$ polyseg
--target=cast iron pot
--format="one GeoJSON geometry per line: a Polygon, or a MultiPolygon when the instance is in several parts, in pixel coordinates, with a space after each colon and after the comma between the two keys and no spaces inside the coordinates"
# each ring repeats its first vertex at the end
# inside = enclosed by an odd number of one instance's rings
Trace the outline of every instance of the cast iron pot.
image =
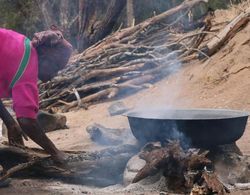
{"type": "Polygon", "coordinates": [[[165,141],[168,139],[179,139],[182,143],[194,146],[205,147],[211,147],[219,145],[228,144],[232,143],[239,139],[243,135],[249,114],[244,111],[216,109],[188,109],[166,110],[154,109],[156,110],[138,111],[134,110],[126,114],[128,118],[130,127],[134,136],[142,143],[153,141],[165,141]]]}

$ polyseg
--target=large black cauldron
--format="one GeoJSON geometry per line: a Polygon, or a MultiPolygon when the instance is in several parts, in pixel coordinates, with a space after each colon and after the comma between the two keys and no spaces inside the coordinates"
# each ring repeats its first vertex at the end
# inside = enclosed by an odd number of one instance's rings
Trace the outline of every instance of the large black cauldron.
{"type": "Polygon", "coordinates": [[[188,109],[166,110],[154,109],[156,110],[138,111],[132,111],[126,114],[133,134],[140,142],[159,141],[164,141],[167,139],[181,139],[195,146],[204,147],[212,147],[218,145],[229,144],[234,142],[242,136],[245,129],[248,117],[248,113],[241,111],[217,109],[188,109]]]}

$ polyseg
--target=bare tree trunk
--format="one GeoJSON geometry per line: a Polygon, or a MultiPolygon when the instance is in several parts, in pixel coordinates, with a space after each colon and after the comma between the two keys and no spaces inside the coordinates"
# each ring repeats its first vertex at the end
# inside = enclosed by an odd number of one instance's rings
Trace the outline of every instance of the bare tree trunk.
{"type": "MultiPolygon", "coordinates": [[[[79,25],[78,23],[79,27],[78,37],[77,46],[78,51],[81,51],[83,47],[84,42],[87,42],[84,39],[84,37],[82,37],[84,33],[84,29],[86,28],[88,15],[89,15],[88,10],[89,12],[89,7],[91,7],[91,4],[94,2],[89,2],[85,0],[79,0],[79,20],[78,18],[79,25]]],[[[91,14],[92,16],[92,13],[91,14]]]]}
{"type": "Polygon", "coordinates": [[[45,25],[48,29],[52,24],[56,24],[55,20],[52,18],[55,18],[51,15],[53,15],[51,8],[51,4],[49,0],[37,0],[37,3],[41,10],[41,12],[43,16],[45,23],[45,25]]]}
{"type": "Polygon", "coordinates": [[[68,18],[69,20],[69,1],[67,0],[61,0],[60,7],[60,23],[63,28],[63,29],[67,29],[67,27],[69,22],[68,18]]]}
{"type": "Polygon", "coordinates": [[[95,0],[81,0],[79,3],[79,23],[78,46],[78,51],[82,51],[106,36],[111,33],[117,19],[125,5],[126,1],[124,0],[105,0],[101,1],[95,0]]]}
{"type": "Polygon", "coordinates": [[[134,15],[134,11],[133,0],[127,0],[127,27],[135,26],[134,25],[135,19],[134,15]]]}

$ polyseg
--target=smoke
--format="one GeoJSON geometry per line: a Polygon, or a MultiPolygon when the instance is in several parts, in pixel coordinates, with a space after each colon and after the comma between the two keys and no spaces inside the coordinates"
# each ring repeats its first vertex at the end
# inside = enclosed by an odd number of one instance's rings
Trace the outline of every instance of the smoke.
{"type": "Polygon", "coordinates": [[[178,127],[176,123],[174,122],[172,126],[169,130],[169,140],[174,140],[179,141],[181,146],[182,146],[182,148],[186,149],[190,147],[191,145],[191,139],[186,136],[178,127]]]}
{"type": "MultiPolygon", "coordinates": [[[[155,141],[159,140],[163,143],[169,140],[178,140],[183,148],[188,148],[191,142],[181,131],[178,126],[178,124],[172,121],[167,126],[159,127],[159,129],[143,123],[139,124],[143,130],[141,132],[140,138],[136,140],[132,134],[131,130],[127,129],[112,129],[104,127],[105,126],[95,124],[87,128],[87,132],[89,133],[92,140],[100,145],[109,146],[109,148],[114,148],[111,150],[118,151],[120,146],[125,146],[124,151],[120,150],[118,154],[107,152],[111,162],[107,165],[101,166],[104,168],[93,171],[95,174],[90,176],[95,179],[88,181],[88,178],[83,178],[82,182],[89,183],[96,186],[106,186],[124,182],[123,181],[123,172],[129,159],[137,153],[138,153],[144,143],[151,141],[155,141]],[[157,131],[156,135],[151,140],[144,137],[144,130],[157,131]],[[128,145],[123,145],[127,143],[134,144],[134,149],[128,152],[127,149],[128,145]],[[143,137],[145,138],[143,141],[143,137]]],[[[161,89],[159,93],[150,95],[133,103],[135,104],[134,109],[139,110],[149,116],[159,116],[164,117],[164,113],[158,111],[163,109],[167,111],[175,108],[174,103],[180,92],[182,88],[180,81],[177,77],[175,84],[170,90],[170,88],[162,90],[161,89]]],[[[168,64],[167,61],[162,64],[165,67],[162,69],[161,76],[163,78],[173,74],[179,71],[182,65],[178,60],[171,60],[171,64],[168,64]]],[[[177,58],[177,53],[172,53],[170,52],[167,58],[177,58]]],[[[106,152],[100,156],[100,158],[106,159],[106,152]]]]}
{"type": "Polygon", "coordinates": [[[182,101],[178,99],[178,97],[182,89],[181,77],[182,77],[180,74],[172,80],[172,84],[168,82],[170,81],[165,78],[169,78],[178,73],[181,68],[182,68],[182,64],[178,59],[178,53],[176,52],[167,51],[166,58],[161,62],[162,70],[161,68],[161,73],[159,76],[158,81],[153,88],[149,89],[153,92],[151,93],[146,93],[146,95],[142,97],[144,98],[139,99],[134,103],[134,107],[135,109],[144,110],[155,108],[166,108],[170,109],[175,107],[175,103],[177,98],[179,102],[182,101]]]}
{"type": "MultiPolygon", "coordinates": [[[[140,94],[136,94],[135,97],[142,97],[133,102],[133,110],[135,110],[142,114],[140,117],[147,117],[147,120],[139,120],[136,124],[132,125],[130,120],[130,126],[133,134],[141,145],[153,141],[159,141],[163,143],[169,140],[178,140],[183,148],[189,148],[191,144],[191,140],[184,134],[180,125],[173,119],[176,113],[172,112],[176,107],[176,102],[186,101],[184,98],[180,100],[179,96],[182,90],[182,75],[179,73],[177,78],[175,74],[181,70],[183,64],[177,59],[180,54],[179,50],[173,51],[168,49],[164,50],[158,50],[156,45],[154,52],[157,59],[148,64],[158,64],[160,71],[151,76],[154,78],[155,86],[149,89],[149,93],[143,92],[140,94]],[[170,81],[165,78],[173,76],[174,75],[174,78],[170,86],[168,83],[170,81]],[[133,129],[135,126],[139,126],[139,130],[133,129]],[[164,120],[157,120],[159,116],[164,120]],[[151,117],[156,120],[150,120],[151,117]],[[147,95],[140,95],[145,93],[147,95]],[[160,81],[157,84],[156,81],[160,81]]],[[[130,135],[130,131],[125,130],[125,131],[117,135],[109,129],[105,129],[99,126],[98,128],[89,128],[88,131],[92,135],[92,139],[96,139],[100,144],[111,145],[123,144],[129,142],[133,139],[130,135]],[[108,130],[112,134],[106,138],[108,130]],[[103,129],[106,133],[101,133],[103,129]],[[125,138],[122,142],[121,138],[125,138]]],[[[138,79],[134,86],[126,90],[121,96],[133,94],[135,90],[137,90],[144,86],[146,82],[152,82],[150,81],[145,81],[140,77],[142,72],[133,72],[134,75],[138,74],[138,79]],[[137,85],[141,84],[141,86],[137,85]]],[[[112,164],[113,168],[120,167],[120,162],[116,164],[112,164]]],[[[157,68],[156,66],[151,68],[157,68]]]]}
{"type": "Polygon", "coordinates": [[[179,54],[177,51],[173,51],[167,50],[166,57],[162,63],[161,81],[155,84],[153,88],[149,89],[150,93],[145,92],[145,95],[144,95],[134,103],[133,111],[140,113],[140,117],[145,118],[152,119],[156,119],[156,120],[152,125],[147,123],[141,124],[142,128],[146,131],[153,131],[157,134],[150,134],[151,138],[147,135],[143,135],[143,130],[141,132],[140,136],[144,138],[143,142],[151,141],[155,141],[159,140],[163,142],[168,140],[178,140],[183,148],[188,148],[191,144],[191,140],[182,132],[182,127],[178,125],[175,120],[170,120],[175,118],[177,113],[175,111],[178,106],[182,104],[186,104],[191,101],[184,98],[186,97],[179,97],[183,89],[183,73],[179,71],[181,70],[183,64],[177,59],[179,54]],[[161,119],[166,120],[163,125],[157,125],[157,123],[162,123],[160,120],[157,122],[157,119],[161,119]],[[171,78],[171,84],[169,80],[165,78],[171,78]],[[178,75],[175,74],[178,73],[178,75]]]}

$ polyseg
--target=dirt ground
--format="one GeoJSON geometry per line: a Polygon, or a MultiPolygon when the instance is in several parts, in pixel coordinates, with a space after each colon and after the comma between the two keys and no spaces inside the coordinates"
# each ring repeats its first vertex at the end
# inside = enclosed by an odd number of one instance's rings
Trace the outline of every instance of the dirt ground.
{"type": "MultiPolygon", "coordinates": [[[[169,108],[215,108],[236,109],[250,112],[250,23],[244,29],[237,33],[235,37],[230,40],[228,44],[212,57],[204,62],[198,61],[183,65],[178,72],[162,80],[151,87],[131,96],[121,99],[127,107],[132,108],[168,107],[169,108]]],[[[113,102],[107,102],[92,106],[87,110],[73,111],[69,113],[64,113],[67,117],[69,129],[48,133],[48,135],[61,150],[94,150],[100,148],[91,141],[85,129],[89,124],[98,123],[113,128],[121,128],[128,127],[128,122],[126,117],[122,116],[109,117],[108,108],[113,102]]],[[[27,194],[98,194],[104,191],[96,191],[82,186],[68,185],[55,181],[21,180],[15,179],[12,183],[12,187],[4,189],[0,189],[0,194],[27,194]]],[[[237,144],[241,150],[246,155],[250,155],[250,124],[249,120],[244,135],[238,140],[237,144]]],[[[222,21],[223,17],[230,21],[239,10],[235,9],[228,11],[216,11],[216,19],[218,23],[222,21]]],[[[237,191],[231,194],[243,195],[250,194],[250,191],[237,191]]],[[[28,141],[27,146],[37,146],[28,141]]],[[[136,192],[126,192],[125,194],[137,194],[136,192]]],[[[139,194],[148,194],[141,192],[139,194]]],[[[151,191],[150,194],[155,194],[151,191]]]]}

